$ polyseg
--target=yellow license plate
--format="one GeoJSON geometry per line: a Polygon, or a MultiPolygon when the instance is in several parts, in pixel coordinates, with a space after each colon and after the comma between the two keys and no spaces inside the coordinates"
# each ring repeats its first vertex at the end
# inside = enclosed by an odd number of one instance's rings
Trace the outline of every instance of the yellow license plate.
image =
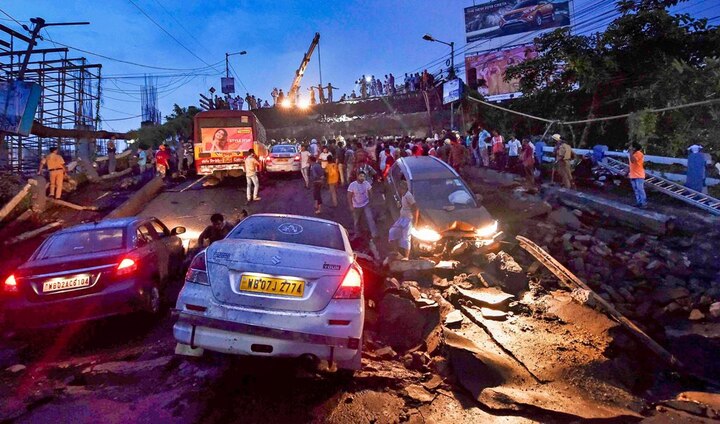
{"type": "Polygon", "coordinates": [[[73,278],[67,279],[61,279],[49,281],[43,283],[43,292],[45,293],[66,290],[88,287],[90,284],[90,276],[85,275],[73,278]]]}
{"type": "Polygon", "coordinates": [[[252,275],[243,275],[241,279],[239,290],[245,291],[281,295],[298,297],[302,297],[304,293],[305,281],[299,280],[267,277],[252,275]]]}

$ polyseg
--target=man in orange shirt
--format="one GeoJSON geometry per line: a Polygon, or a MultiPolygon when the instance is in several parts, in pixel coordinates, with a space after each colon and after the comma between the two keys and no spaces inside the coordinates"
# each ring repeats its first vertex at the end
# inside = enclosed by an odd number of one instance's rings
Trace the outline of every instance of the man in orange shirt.
{"type": "Polygon", "coordinates": [[[644,165],[644,155],[642,151],[642,147],[636,142],[634,142],[628,151],[629,157],[629,172],[628,176],[635,195],[637,207],[644,208],[647,206],[647,199],[644,187],[645,174],[644,165]]]}

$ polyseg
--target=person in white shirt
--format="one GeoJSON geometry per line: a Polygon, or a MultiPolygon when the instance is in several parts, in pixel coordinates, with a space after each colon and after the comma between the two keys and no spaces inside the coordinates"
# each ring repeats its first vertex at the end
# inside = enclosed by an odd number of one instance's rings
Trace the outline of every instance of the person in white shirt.
{"type": "Polygon", "coordinates": [[[254,150],[249,150],[244,162],[244,168],[246,179],[247,193],[247,201],[248,205],[253,200],[257,201],[262,199],[258,196],[259,186],[257,171],[259,170],[260,164],[255,155],[254,150]]]}
{"type": "Polygon", "coordinates": [[[305,185],[306,189],[309,189],[310,185],[309,176],[309,172],[310,162],[309,160],[311,156],[310,152],[308,150],[307,146],[303,145],[301,148],[300,156],[301,164],[301,173],[304,180],[305,185]]]}
{"type": "Polygon", "coordinates": [[[372,193],[372,187],[370,183],[364,179],[367,177],[364,171],[358,171],[356,180],[351,183],[348,188],[348,203],[353,215],[353,220],[355,236],[360,235],[360,229],[359,225],[360,217],[364,216],[372,238],[377,238],[377,230],[370,204],[370,200],[372,193]]]}
{"type": "Polygon", "coordinates": [[[409,192],[407,181],[403,180],[399,182],[399,191],[401,195],[401,203],[400,216],[392,226],[389,231],[389,241],[391,245],[397,242],[398,249],[403,257],[407,259],[409,256],[411,243],[410,242],[410,234],[412,227],[416,224],[418,215],[418,208],[413,195],[409,192]]]}
{"type": "Polygon", "coordinates": [[[508,161],[506,169],[511,172],[517,171],[521,146],[521,142],[513,134],[510,139],[507,143],[508,161]]]}
{"type": "Polygon", "coordinates": [[[320,165],[324,170],[327,166],[328,162],[328,158],[330,155],[330,153],[327,146],[323,146],[322,151],[319,155],[318,158],[320,165]]]}
{"type": "Polygon", "coordinates": [[[309,151],[312,156],[317,157],[319,152],[319,150],[316,139],[312,139],[309,147],[309,151]]]}

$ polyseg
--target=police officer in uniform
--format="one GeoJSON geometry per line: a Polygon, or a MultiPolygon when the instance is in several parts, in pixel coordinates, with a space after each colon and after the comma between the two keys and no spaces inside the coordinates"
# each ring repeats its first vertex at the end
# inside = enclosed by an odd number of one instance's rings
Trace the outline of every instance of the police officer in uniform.
{"type": "Polygon", "coordinates": [[[65,174],[65,160],[57,152],[57,147],[52,147],[49,151],[50,153],[44,158],[41,161],[40,167],[38,171],[38,175],[41,175],[43,166],[47,166],[49,172],[50,192],[50,196],[54,196],[55,199],[60,199],[62,194],[64,176],[65,174]]]}

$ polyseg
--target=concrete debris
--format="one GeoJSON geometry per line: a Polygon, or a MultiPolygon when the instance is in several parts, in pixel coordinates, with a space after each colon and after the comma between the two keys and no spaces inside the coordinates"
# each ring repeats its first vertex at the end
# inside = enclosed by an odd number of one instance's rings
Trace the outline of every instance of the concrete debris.
{"type": "Polygon", "coordinates": [[[705,318],[705,314],[703,314],[700,310],[696,309],[693,309],[690,314],[689,316],[689,320],[694,321],[699,321],[704,319],[705,318]]]}
{"type": "Polygon", "coordinates": [[[395,351],[389,346],[388,346],[378,349],[373,352],[376,357],[383,359],[392,359],[396,357],[397,355],[395,351]]]}
{"type": "Polygon", "coordinates": [[[720,394],[703,392],[690,391],[688,392],[683,392],[678,395],[676,399],[678,400],[698,403],[704,407],[706,412],[706,416],[713,419],[717,419],[720,418],[720,394]]]}
{"type": "MultiPolygon", "coordinates": [[[[510,294],[517,294],[527,289],[528,285],[528,277],[519,264],[515,261],[513,257],[505,252],[501,251],[496,254],[488,254],[488,259],[490,263],[489,272],[496,280],[497,284],[510,294]]],[[[486,277],[484,273],[482,277],[486,277]]]]}
{"type": "Polygon", "coordinates": [[[486,307],[482,307],[480,311],[481,311],[482,316],[487,319],[501,321],[505,320],[507,317],[507,313],[503,311],[500,311],[492,309],[486,307]]]}
{"type": "Polygon", "coordinates": [[[569,210],[565,208],[560,208],[548,214],[548,219],[552,222],[560,226],[566,227],[571,229],[576,230],[580,229],[581,223],[577,216],[569,210]]]}
{"type": "Polygon", "coordinates": [[[449,313],[445,319],[444,325],[449,328],[457,328],[461,325],[464,318],[462,312],[458,310],[454,310],[449,313]]]}
{"type": "Polygon", "coordinates": [[[695,415],[705,417],[707,413],[707,407],[704,405],[697,402],[682,400],[675,399],[673,400],[668,400],[661,402],[661,406],[662,405],[669,408],[686,412],[695,415]]]}
{"type": "Polygon", "coordinates": [[[428,390],[432,391],[436,390],[439,386],[443,384],[443,378],[438,375],[433,375],[429,381],[422,383],[423,387],[428,390]]]}
{"type": "Polygon", "coordinates": [[[17,373],[25,370],[26,368],[26,366],[22,364],[17,364],[6,368],[7,373],[8,372],[13,373],[17,373]]]}
{"type": "Polygon", "coordinates": [[[379,331],[378,335],[380,340],[397,351],[403,352],[425,343],[425,336],[431,333],[434,328],[439,324],[439,308],[436,302],[432,307],[418,308],[415,302],[399,294],[387,293],[378,304],[378,312],[379,318],[378,325],[379,331]]]}
{"type": "Polygon", "coordinates": [[[504,292],[500,289],[495,287],[490,288],[482,288],[467,290],[460,288],[457,289],[461,296],[478,306],[490,308],[503,311],[507,311],[510,303],[515,299],[514,295],[504,292]]]}
{"type": "Polygon", "coordinates": [[[720,318],[720,302],[714,302],[716,303],[712,303],[709,307],[709,313],[711,317],[715,319],[720,318]]]}
{"type": "Polygon", "coordinates": [[[467,252],[470,246],[467,242],[461,242],[457,244],[451,249],[450,255],[451,257],[456,258],[462,255],[467,252]]]}
{"type": "Polygon", "coordinates": [[[96,374],[106,373],[115,374],[134,374],[148,371],[160,367],[164,367],[168,365],[174,357],[170,355],[171,356],[163,356],[155,359],[143,361],[126,361],[108,362],[87,367],[82,372],[84,375],[89,373],[96,374]]]}
{"type": "Polygon", "coordinates": [[[658,288],[654,293],[652,297],[655,302],[660,305],[667,305],[671,302],[678,299],[689,296],[690,294],[689,290],[684,287],[673,287],[671,288],[658,288]]]}
{"type": "Polygon", "coordinates": [[[419,385],[409,385],[404,390],[405,395],[411,399],[417,402],[425,403],[433,401],[435,397],[432,393],[428,392],[425,388],[419,385]]]}
{"type": "Polygon", "coordinates": [[[425,271],[433,269],[436,265],[435,262],[429,260],[423,259],[418,259],[416,260],[401,260],[391,261],[389,264],[389,268],[390,272],[395,273],[403,273],[409,271],[425,271]]]}

